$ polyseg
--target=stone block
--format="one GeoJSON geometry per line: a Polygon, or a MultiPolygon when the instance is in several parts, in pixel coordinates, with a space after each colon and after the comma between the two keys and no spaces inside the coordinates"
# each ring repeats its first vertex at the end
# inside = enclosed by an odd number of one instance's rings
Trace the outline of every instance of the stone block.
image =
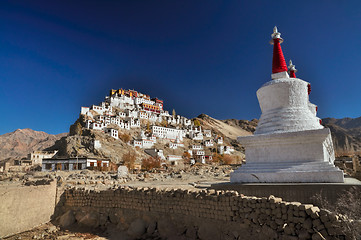
{"type": "Polygon", "coordinates": [[[300,217],[306,217],[306,212],[302,210],[301,209],[298,213],[300,217]]]}
{"type": "Polygon", "coordinates": [[[313,223],[311,218],[306,218],[302,225],[302,227],[308,230],[308,229],[312,229],[313,223]]]}
{"type": "Polygon", "coordinates": [[[278,235],[276,231],[270,227],[269,227],[265,225],[263,225],[261,229],[261,233],[267,237],[267,239],[277,239],[278,237],[278,235]]]}
{"type": "Polygon", "coordinates": [[[308,209],[306,209],[306,213],[310,216],[311,216],[311,218],[315,219],[319,217],[319,211],[320,211],[318,207],[314,206],[308,209]]]}
{"type": "Polygon", "coordinates": [[[313,228],[314,227],[316,227],[322,224],[320,220],[321,219],[316,219],[312,221],[313,228]]]}
{"type": "Polygon", "coordinates": [[[298,236],[299,240],[307,240],[311,238],[311,236],[309,232],[305,229],[301,229],[298,234],[298,236]]]}
{"type": "Polygon", "coordinates": [[[284,233],[288,235],[294,235],[295,234],[294,229],[294,228],[289,225],[286,225],[284,228],[284,233]]]}
{"type": "Polygon", "coordinates": [[[326,240],[322,235],[321,233],[317,232],[312,235],[312,240],[326,240]]]}
{"type": "Polygon", "coordinates": [[[278,225],[283,225],[284,224],[284,220],[280,219],[276,218],[278,219],[275,219],[275,223],[278,225]]]}
{"type": "Polygon", "coordinates": [[[117,173],[117,177],[120,178],[127,177],[129,173],[128,170],[129,169],[125,166],[119,166],[118,169],[117,173]]]}

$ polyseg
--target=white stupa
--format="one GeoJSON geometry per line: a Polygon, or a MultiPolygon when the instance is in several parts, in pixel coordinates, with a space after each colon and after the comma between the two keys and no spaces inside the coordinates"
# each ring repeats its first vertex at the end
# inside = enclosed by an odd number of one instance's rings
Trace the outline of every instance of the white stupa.
{"type": "Polygon", "coordinates": [[[283,40],[275,26],[271,42],[274,46],[272,73],[272,80],[264,84],[257,92],[258,99],[262,113],[258,126],[253,136],[238,137],[238,141],[246,148],[246,163],[232,173],[230,177],[231,182],[326,182],[343,182],[343,172],[334,166],[334,152],[330,130],[322,126],[320,119],[316,117],[317,106],[309,102],[310,83],[295,77],[296,68],[290,61],[289,74],[280,44],[283,40]]]}

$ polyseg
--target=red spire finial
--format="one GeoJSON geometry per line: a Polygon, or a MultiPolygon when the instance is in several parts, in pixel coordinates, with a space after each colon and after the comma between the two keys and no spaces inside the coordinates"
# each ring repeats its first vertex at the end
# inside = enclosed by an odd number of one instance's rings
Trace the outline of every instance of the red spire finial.
{"type": "Polygon", "coordinates": [[[272,71],[273,75],[274,73],[287,72],[287,67],[283,53],[280,45],[283,41],[284,40],[280,37],[281,33],[279,33],[276,26],[275,26],[273,30],[273,34],[271,35],[272,39],[270,42],[273,46],[274,44],[273,53],[272,71]]]}
{"type": "Polygon", "coordinates": [[[292,60],[290,60],[289,63],[288,69],[290,77],[291,78],[296,78],[295,72],[296,74],[297,70],[297,68],[296,70],[295,65],[292,64],[292,60]]]}

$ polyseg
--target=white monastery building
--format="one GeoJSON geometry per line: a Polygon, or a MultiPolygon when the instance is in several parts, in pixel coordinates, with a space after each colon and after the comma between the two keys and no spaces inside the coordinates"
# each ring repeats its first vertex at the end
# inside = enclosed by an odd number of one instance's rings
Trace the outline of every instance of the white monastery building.
{"type": "Polygon", "coordinates": [[[109,167],[110,161],[105,159],[99,159],[83,157],[78,157],[80,158],[53,158],[45,159],[44,157],[42,164],[42,171],[47,171],[66,170],[81,170],[89,168],[94,168],[109,167]]]}
{"type": "Polygon", "coordinates": [[[28,158],[31,160],[32,164],[32,165],[39,164],[41,165],[44,158],[51,158],[59,151],[55,150],[53,151],[33,151],[33,152],[29,154],[28,158]]]}
{"type": "Polygon", "coordinates": [[[158,126],[152,126],[152,134],[159,138],[161,138],[173,140],[180,139],[178,140],[183,141],[184,131],[180,129],[170,128],[158,126]]]}

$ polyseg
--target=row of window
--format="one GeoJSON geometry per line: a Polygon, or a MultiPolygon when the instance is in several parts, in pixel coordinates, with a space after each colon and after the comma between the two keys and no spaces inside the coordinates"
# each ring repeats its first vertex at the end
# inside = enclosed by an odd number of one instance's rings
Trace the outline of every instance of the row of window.
{"type": "MultiPolygon", "coordinates": [[[[69,163],[60,164],[62,163],[58,163],[55,165],[55,169],[58,170],[69,170],[70,163],[69,165],[69,163]]],[[[75,170],[79,169],[83,169],[82,167],[82,163],[73,163],[72,165],[72,169],[75,170]]],[[[52,165],[54,164],[48,163],[46,164],[45,165],[45,169],[48,170],[52,170],[52,165]]]]}

